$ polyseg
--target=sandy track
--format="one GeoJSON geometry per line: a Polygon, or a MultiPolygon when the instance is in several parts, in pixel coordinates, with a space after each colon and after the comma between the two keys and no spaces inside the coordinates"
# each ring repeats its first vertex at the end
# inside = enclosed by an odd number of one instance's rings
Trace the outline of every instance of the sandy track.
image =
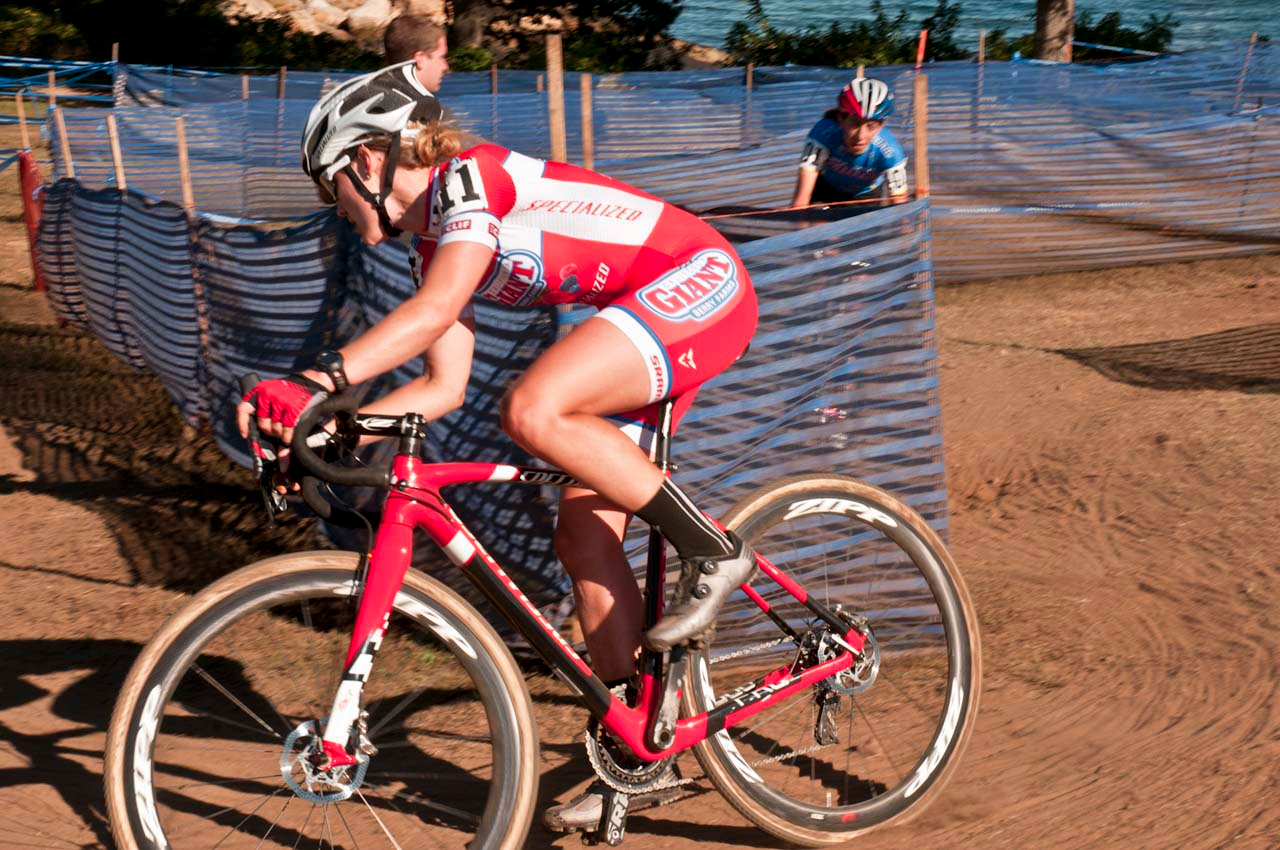
{"type": "MultiPolygon", "coordinates": [[[[1280,257],[1002,281],[942,290],[938,302],[943,412],[952,512],[951,542],[974,594],[983,626],[986,678],[981,716],[965,763],[941,801],[915,823],[866,838],[861,845],[882,850],[950,848],[1280,848],[1280,557],[1274,539],[1280,524],[1280,396],[1277,386],[1280,257]]],[[[158,401],[100,392],[125,374],[89,348],[64,363],[9,326],[1,417],[14,438],[0,449],[0,509],[10,533],[0,540],[0,567],[9,613],[0,631],[0,847],[95,847],[109,840],[100,816],[100,751],[111,698],[141,642],[184,597],[177,591],[246,559],[301,544],[305,528],[245,541],[254,507],[235,480],[218,477],[209,447],[157,423],[148,448],[129,450],[130,434],[78,425],[75,399],[91,398],[94,411],[125,417],[158,401]],[[94,373],[100,391],[62,392],[77,373],[94,373]],[[39,379],[51,387],[40,402],[30,392],[39,379]],[[192,496],[213,484],[217,503],[192,496]]],[[[661,810],[633,816],[627,847],[774,846],[705,790],[661,810]]],[[[537,677],[547,800],[563,795],[586,775],[571,734],[582,721],[554,683],[537,677]]],[[[0,292],[5,319],[48,325],[28,298],[13,290],[0,292]]],[[[534,828],[530,847],[578,845],[534,828]]]]}

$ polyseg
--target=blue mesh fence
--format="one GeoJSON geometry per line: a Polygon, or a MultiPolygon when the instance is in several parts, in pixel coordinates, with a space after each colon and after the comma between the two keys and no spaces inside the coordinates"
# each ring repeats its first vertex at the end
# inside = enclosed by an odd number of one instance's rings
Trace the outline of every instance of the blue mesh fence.
{"type": "MultiPolygon", "coordinates": [[[[936,278],[945,281],[1274,251],[1280,226],[1280,47],[1264,43],[1166,57],[1147,62],[1103,66],[951,62],[928,65],[936,278]]],[[[724,206],[779,207],[789,200],[803,137],[850,72],[839,68],[756,68],[752,90],[745,89],[743,69],[601,75],[593,80],[593,126],[597,168],[700,212],[724,206]]],[[[116,103],[167,103],[162,108],[117,107],[129,187],[169,200],[179,198],[173,125],[178,114],[188,122],[196,203],[205,212],[252,219],[304,216],[317,210],[311,186],[296,169],[297,134],[314,97],[341,74],[288,74],[283,101],[275,99],[276,77],[250,78],[251,98],[240,100],[240,77],[120,66],[116,103]]],[[[489,94],[489,73],[450,74],[440,93],[462,125],[484,137],[534,156],[550,154],[546,95],[535,90],[536,72],[501,72],[498,95],[489,94]]],[[[109,186],[114,180],[102,112],[69,109],[64,116],[77,177],[89,185],[109,186]]],[[[896,66],[868,70],[894,85],[899,107],[889,126],[913,157],[912,68],[896,66]]],[[[582,156],[581,111],[574,73],[565,82],[569,159],[582,156]]],[[[764,220],[737,228],[772,236],[791,229],[785,219],[764,220]]]]}
{"type": "MultiPolygon", "coordinates": [[[[761,329],[744,359],[705,388],[675,442],[680,478],[712,512],[722,513],[747,491],[781,475],[802,471],[841,471],[877,482],[915,505],[941,530],[946,524],[933,328],[927,202],[916,202],[852,219],[753,241],[742,250],[761,296],[761,329]]],[[[225,453],[243,463],[248,459],[230,423],[235,377],[251,370],[267,376],[291,370],[324,345],[337,344],[376,321],[409,294],[406,253],[399,242],[368,249],[330,212],[287,226],[232,224],[128,193],[88,189],[65,179],[51,186],[39,238],[53,305],[68,322],[92,329],[114,353],[136,366],[160,373],[189,421],[208,417],[225,453]]],[[[529,462],[498,430],[497,404],[504,389],[562,330],[565,321],[555,310],[508,310],[479,302],[476,362],[465,406],[434,424],[429,457],[529,462]]],[[[554,616],[563,613],[569,585],[549,549],[553,503],[535,488],[475,486],[457,492],[459,511],[501,561],[518,568],[525,591],[554,616]]],[[[720,646],[729,647],[749,639],[750,628],[722,631],[720,646]]],[[[441,573],[452,569],[436,558],[424,565],[441,573]]],[[[406,380],[412,369],[402,369],[390,382],[406,380]]]]}

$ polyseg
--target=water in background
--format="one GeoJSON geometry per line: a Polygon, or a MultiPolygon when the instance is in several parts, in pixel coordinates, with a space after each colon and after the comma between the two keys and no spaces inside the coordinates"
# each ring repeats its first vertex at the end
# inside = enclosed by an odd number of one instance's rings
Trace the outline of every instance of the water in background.
{"type": "MultiPolygon", "coordinates": [[[[1209,47],[1248,38],[1251,32],[1280,37],[1280,27],[1276,23],[1276,0],[1237,0],[1228,4],[1217,0],[1076,0],[1076,11],[1091,10],[1095,20],[1110,11],[1119,11],[1124,26],[1137,28],[1151,15],[1172,14],[1179,24],[1170,49],[1180,51],[1209,47]]],[[[1035,0],[960,0],[962,11],[956,39],[958,44],[976,52],[978,31],[1005,28],[1011,37],[1034,31],[1035,0]]],[[[826,26],[834,21],[843,23],[871,19],[870,0],[764,0],[764,9],[774,27],[793,30],[813,25],[826,26]]],[[[671,30],[674,37],[721,48],[725,34],[734,21],[745,19],[748,8],[747,0],[684,0],[684,9],[671,30]]],[[[891,15],[906,7],[910,13],[910,27],[916,27],[937,5],[931,0],[885,0],[884,5],[891,15]]]]}

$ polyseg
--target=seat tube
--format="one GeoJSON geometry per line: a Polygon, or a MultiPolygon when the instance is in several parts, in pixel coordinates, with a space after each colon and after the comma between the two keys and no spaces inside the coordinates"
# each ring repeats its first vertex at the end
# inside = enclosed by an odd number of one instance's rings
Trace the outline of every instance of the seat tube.
{"type": "MultiPolygon", "coordinates": [[[[645,628],[651,627],[660,619],[662,612],[665,578],[665,541],[657,529],[649,527],[645,592],[645,628]]],[[[653,461],[666,476],[670,471],[670,448],[673,407],[673,400],[669,398],[662,401],[659,408],[658,421],[654,436],[653,461]]],[[[660,656],[645,652],[645,668],[655,661],[660,665],[660,656]]],[[[661,670],[642,669],[642,672],[650,672],[655,675],[661,670]]]]}

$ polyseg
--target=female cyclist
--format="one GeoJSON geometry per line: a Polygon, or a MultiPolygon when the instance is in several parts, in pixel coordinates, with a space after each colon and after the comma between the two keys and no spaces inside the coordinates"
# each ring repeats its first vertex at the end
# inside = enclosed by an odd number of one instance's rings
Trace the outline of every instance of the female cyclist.
{"type": "MultiPolygon", "coordinates": [[[[633,676],[640,643],[661,652],[705,633],[725,598],[755,570],[755,556],[734,534],[717,529],[652,462],[641,445],[656,423],[656,402],[672,397],[676,418],[687,409],[699,385],[725,369],[745,351],[757,321],[756,299],[747,271],[724,237],[700,219],[628,185],[572,165],[535,159],[491,144],[470,145],[462,133],[442,120],[439,104],[408,83],[401,65],[351,80],[316,103],[303,130],[303,166],[322,194],[370,245],[410,232],[421,235],[412,251],[422,270],[418,292],[340,351],[351,384],[366,381],[423,354],[425,375],[364,408],[395,415],[411,410],[435,419],[463,403],[474,343],[473,295],[508,305],[580,303],[601,309],[545,351],[509,389],[501,406],[502,427],[522,448],[575,476],[584,487],[563,490],[554,547],[572,580],[579,616],[594,670],[614,688],[633,676]],[[672,604],[658,623],[642,636],[642,601],[621,544],[632,513],[658,528],[682,558],[682,575],[672,604]]],[[[262,382],[243,398],[237,412],[242,435],[255,413],[262,432],[288,443],[301,410],[333,385],[319,369],[262,382]]]]}
{"type": "Polygon", "coordinates": [[[887,84],[879,80],[857,77],[844,87],[838,96],[837,107],[826,112],[810,131],[800,162],[792,205],[796,207],[853,200],[882,198],[892,204],[907,200],[906,156],[896,139],[884,126],[885,120],[893,111],[893,95],[887,84]]]}

